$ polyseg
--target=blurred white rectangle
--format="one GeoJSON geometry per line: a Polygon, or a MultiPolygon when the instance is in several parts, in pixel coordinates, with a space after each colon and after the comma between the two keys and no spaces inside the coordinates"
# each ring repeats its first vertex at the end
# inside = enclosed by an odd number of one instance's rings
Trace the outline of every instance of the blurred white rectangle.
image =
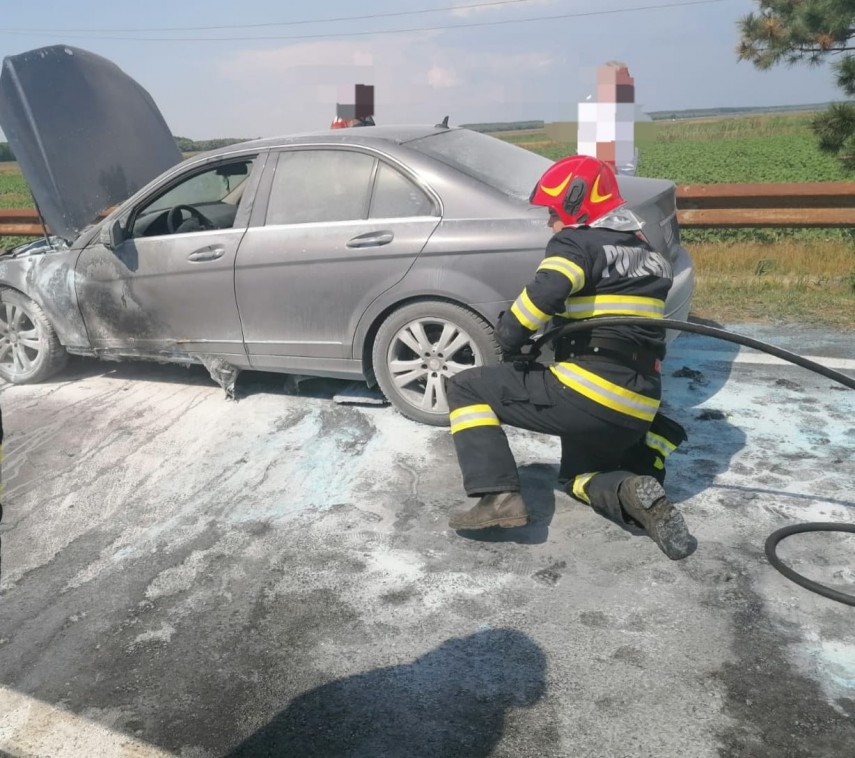
{"type": "Polygon", "coordinates": [[[594,102],[586,102],[578,104],[578,122],[588,122],[595,123],[598,119],[598,103],[594,102]]]}

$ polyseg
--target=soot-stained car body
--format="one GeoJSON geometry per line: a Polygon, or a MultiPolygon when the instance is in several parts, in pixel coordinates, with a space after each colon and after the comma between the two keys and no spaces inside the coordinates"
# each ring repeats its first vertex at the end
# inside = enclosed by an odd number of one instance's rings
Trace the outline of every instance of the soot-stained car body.
{"type": "MultiPolygon", "coordinates": [[[[403,414],[427,423],[446,424],[447,412],[442,376],[499,359],[491,327],[532,275],[550,235],[545,210],[527,203],[532,186],[552,161],[519,147],[470,130],[444,126],[382,126],[291,135],[236,144],[184,160],[150,95],[109,61],[72,47],[56,46],[5,59],[0,84],[0,121],[53,236],[0,254],[0,375],[12,382],[40,381],[59,369],[67,353],[113,359],[140,359],[375,381],[403,414]]],[[[665,309],[669,318],[687,318],[693,287],[692,261],[680,242],[672,182],[621,176],[620,188],[652,244],[670,258],[676,278],[665,309]]]]}

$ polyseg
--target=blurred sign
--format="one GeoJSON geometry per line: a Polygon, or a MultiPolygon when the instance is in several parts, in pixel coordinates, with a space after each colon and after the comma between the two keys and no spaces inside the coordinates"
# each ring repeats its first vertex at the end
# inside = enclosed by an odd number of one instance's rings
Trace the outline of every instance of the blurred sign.
{"type": "Polygon", "coordinates": [[[354,99],[353,103],[336,103],[336,117],[330,128],[346,128],[358,126],[374,126],[374,85],[356,84],[355,88],[354,99]]]}
{"type": "Polygon", "coordinates": [[[619,174],[634,174],[637,162],[637,153],[634,142],[635,130],[635,82],[624,64],[614,62],[597,68],[597,100],[579,103],[578,110],[577,153],[596,157],[611,164],[619,174]]]}

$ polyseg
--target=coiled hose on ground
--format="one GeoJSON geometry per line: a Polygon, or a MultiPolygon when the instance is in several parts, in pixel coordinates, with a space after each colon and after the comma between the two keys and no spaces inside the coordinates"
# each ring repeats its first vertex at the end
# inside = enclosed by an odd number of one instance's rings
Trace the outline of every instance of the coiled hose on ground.
{"type": "MultiPolygon", "coordinates": [[[[794,353],[749,337],[706,325],[669,319],[656,321],[657,326],[678,331],[695,333],[753,348],[804,368],[834,381],[850,389],[855,389],[855,378],[851,377],[794,353]]],[[[812,523],[789,525],[776,531],[768,537],[765,543],[765,554],[771,565],[787,578],[806,589],[825,597],[855,607],[855,596],[828,587],[805,577],[784,564],[776,553],[779,542],[792,534],[827,531],[855,533],[855,525],[836,523],[812,523]]],[[[530,352],[524,356],[528,359],[535,359],[545,346],[559,338],[572,333],[590,331],[592,321],[596,320],[597,327],[614,326],[650,326],[650,319],[641,317],[597,317],[596,319],[585,319],[548,330],[533,341],[530,352]]]]}

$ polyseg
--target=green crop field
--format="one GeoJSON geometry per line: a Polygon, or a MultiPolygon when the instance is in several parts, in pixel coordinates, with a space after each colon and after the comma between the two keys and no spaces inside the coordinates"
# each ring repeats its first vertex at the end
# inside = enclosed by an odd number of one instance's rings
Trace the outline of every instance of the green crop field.
{"type": "MultiPolygon", "coordinates": [[[[810,116],[798,115],[753,116],[673,122],[641,122],[636,125],[636,143],[639,153],[638,175],[649,177],[666,178],[678,184],[696,183],[830,181],[855,180],[855,176],[847,175],[832,156],[820,152],[809,126],[810,116]]],[[[575,153],[574,142],[552,142],[544,132],[508,136],[503,138],[553,159],[575,153]]]]}
{"type": "Polygon", "coordinates": [[[32,207],[32,200],[27,186],[15,163],[0,163],[0,208],[21,208],[32,207]]]}

